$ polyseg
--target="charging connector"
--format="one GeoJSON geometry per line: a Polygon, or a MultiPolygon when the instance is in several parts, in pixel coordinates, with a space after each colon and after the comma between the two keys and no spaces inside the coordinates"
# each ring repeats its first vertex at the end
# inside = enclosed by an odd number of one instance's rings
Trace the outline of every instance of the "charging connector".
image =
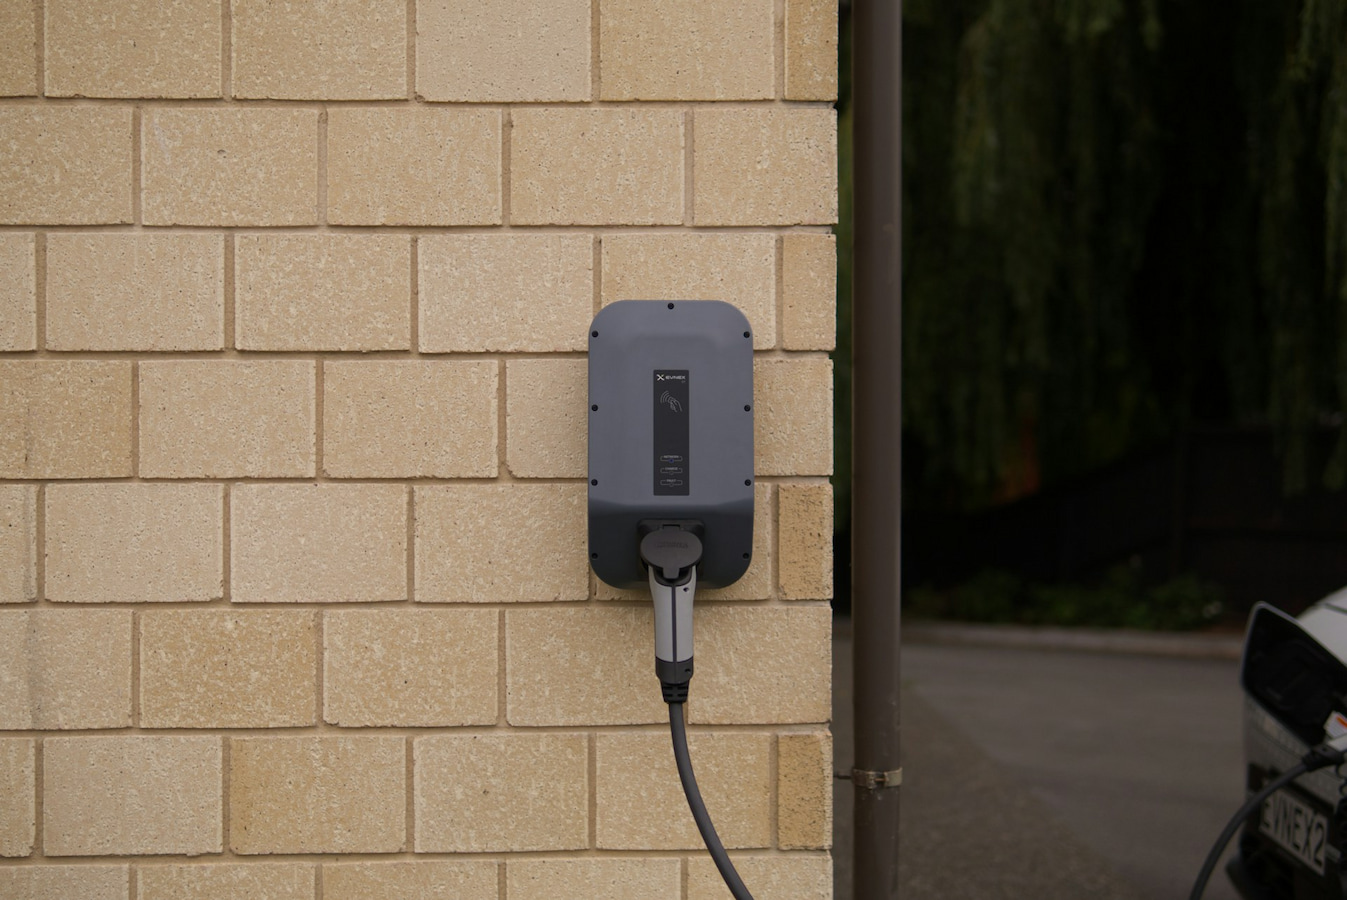
{"type": "Polygon", "coordinates": [[[648,582],[654,606],[655,622],[655,668],[662,687],[665,702],[683,702],[687,698],[688,685],[693,673],[693,642],[692,619],[697,577],[696,568],[702,556],[702,544],[697,532],[700,526],[696,523],[667,522],[649,524],[640,544],[641,559],[648,570],[648,582]]]}
{"type": "Polygon", "coordinates": [[[1276,792],[1306,774],[1347,762],[1347,735],[1343,735],[1317,745],[1304,755],[1297,764],[1266,784],[1257,792],[1248,798],[1231,819],[1216,841],[1205,860],[1191,891],[1189,900],[1200,900],[1207,884],[1226,846],[1246,820],[1261,808],[1264,802],[1276,792]]]}
{"type": "Polygon", "coordinates": [[[641,562],[646,566],[655,615],[655,664],[664,699],[669,708],[671,735],[678,773],[695,822],[713,860],[735,900],[752,900],[718,836],[700,793],[691,764],[684,715],[684,707],[693,671],[692,622],[698,564],[702,558],[701,523],[693,521],[642,522],[640,549],[641,562]]]}

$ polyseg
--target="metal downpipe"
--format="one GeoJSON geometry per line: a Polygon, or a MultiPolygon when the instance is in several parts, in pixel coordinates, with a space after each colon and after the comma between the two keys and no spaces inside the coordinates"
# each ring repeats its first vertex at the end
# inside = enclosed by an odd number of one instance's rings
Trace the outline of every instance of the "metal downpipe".
{"type": "Polygon", "coordinates": [[[854,890],[855,900],[893,900],[898,897],[898,851],[900,743],[899,675],[900,671],[901,301],[901,0],[853,0],[854,206],[853,399],[852,601],[855,745],[854,890]]]}

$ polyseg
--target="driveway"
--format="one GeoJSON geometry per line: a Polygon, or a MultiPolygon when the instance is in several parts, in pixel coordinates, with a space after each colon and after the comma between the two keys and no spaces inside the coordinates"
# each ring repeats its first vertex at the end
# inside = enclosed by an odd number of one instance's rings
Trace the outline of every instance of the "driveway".
{"type": "MultiPolygon", "coordinates": [[[[902,788],[900,876],[903,900],[1005,898],[1121,900],[1186,896],[1210,844],[1243,798],[1237,665],[1233,660],[965,646],[907,645],[903,651],[903,718],[904,784],[902,788]]],[[[851,767],[850,623],[839,620],[834,643],[834,723],[837,769],[851,767]]],[[[839,780],[835,794],[836,898],[850,899],[851,785],[839,780]]],[[[1235,900],[1236,895],[1219,872],[1207,890],[1207,900],[1235,900]]]]}

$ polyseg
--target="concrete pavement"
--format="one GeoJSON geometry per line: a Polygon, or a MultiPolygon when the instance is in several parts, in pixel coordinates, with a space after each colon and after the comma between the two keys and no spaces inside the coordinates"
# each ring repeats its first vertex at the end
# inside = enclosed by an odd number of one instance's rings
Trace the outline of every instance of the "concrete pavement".
{"type": "MultiPolygon", "coordinates": [[[[1110,639],[1110,647],[1048,652],[1018,632],[1009,640],[951,640],[947,632],[944,645],[910,644],[904,647],[904,751],[900,869],[903,900],[934,898],[1096,898],[1124,900],[1185,895],[1211,842],[1242,799],[1240,700],[1232,655],[1238,637],[1199,643],[1183,654],[1153,648],[1145,652],[1110,639]]],[[[850,651],[848,623],[840,621],[834,645],[834,725],[838,769],[851,766],[850,651]]],[[[839,780],[835,794],[836,850],[835,897],[850,898],[851,784],[839,780]]],[[[1236,896],[1220,873],[1208,889],[1207,900],[1232,900],[1236,896]]]]}

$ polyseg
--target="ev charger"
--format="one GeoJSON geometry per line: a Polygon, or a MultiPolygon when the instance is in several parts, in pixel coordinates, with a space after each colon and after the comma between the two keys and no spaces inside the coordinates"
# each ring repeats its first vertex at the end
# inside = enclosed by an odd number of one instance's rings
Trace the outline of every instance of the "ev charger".
{"type": "Polygon", "coordinates": [[[591,565],[598,578],[617,588],[649,587],[654,608],[655,668],[669,712],[675,759],[689,806],[706,846],[735,900],[752,900],[716,833],[699,792],[690,762],[683,708],[693,670],[692,621],[696,586],[724,587],[741,578],[752,560],[754,493],[753,450],[753,353],[751,328],[741,311],[725,302],[624,300],[605,307],[592,321],[589,340],[588,541],[591,565]]]}
{"type": "Polygon", "coordinates": [[[751,562],[753,527],[753,366],[751,329],[742,312],[722,301],[658,301],[626,300],[609,304],[592,321],[589,343],[589,546],[591,565],[599,579],[617,588],[640,588],[648,580],[639,552],[643,529],[661,521],[700,522],[703,556],[696,575],[701,586],[723,587],[741,578],[751,562]]]}

